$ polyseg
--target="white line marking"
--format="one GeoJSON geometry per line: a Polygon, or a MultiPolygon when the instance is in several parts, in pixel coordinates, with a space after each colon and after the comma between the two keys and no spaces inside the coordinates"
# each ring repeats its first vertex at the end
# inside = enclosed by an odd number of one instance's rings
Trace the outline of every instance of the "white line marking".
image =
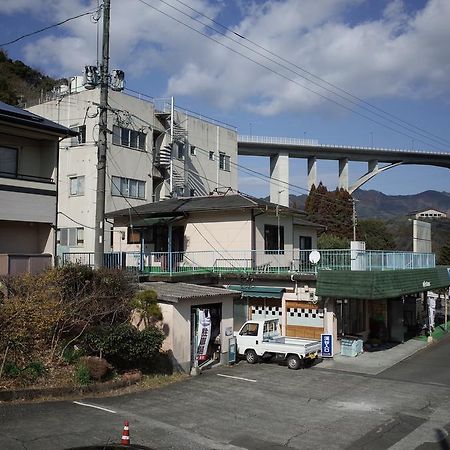
{"type": "Polygon", "coordinates": [[[116,411],[111,410],[106,408],[95,405],[84,403],[76,401],[73,401],[73,403],[78,405],[83,406],[89,407],[101,410],[114,414],[116,414],[116,411]]]}
{"type": "Polygon", "coordinates": [[[257,382],[257,380],[250,379],[241,377],[233,376],[222,374],[217,374],[217,376],[228,378],[240,380],[244,381],[253,382],[257,382]]]}

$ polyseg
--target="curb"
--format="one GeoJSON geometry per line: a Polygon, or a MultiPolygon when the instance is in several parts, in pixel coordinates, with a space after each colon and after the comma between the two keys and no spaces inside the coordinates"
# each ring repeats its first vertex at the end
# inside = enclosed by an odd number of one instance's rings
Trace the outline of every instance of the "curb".
{"type": "Polygon", "coordinates": [[[90,393],[100,393],[129,386],[137,383],[142,377],[141,373],[134,373],[127,375],[125,379],[114,381],[109,381],[101,383],[95,383],[81,387],[73,387],[39,388],[35,388],[11,390],[0,391],[0,401],[9,402],[19,400],[31,400],[42,397],[48,397],[55,398],[70,395],[84,395],[90,393]]]}

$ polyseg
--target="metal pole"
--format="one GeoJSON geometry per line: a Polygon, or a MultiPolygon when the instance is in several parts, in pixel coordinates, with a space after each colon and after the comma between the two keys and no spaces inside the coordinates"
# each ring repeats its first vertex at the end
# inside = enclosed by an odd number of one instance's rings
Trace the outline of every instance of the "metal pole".
{"type": "Polygon", "coordinates": [[[170,126],[170,134],[171,144],[170,146],[171,150],[170,163],[169,184],[170,194],[172,197],[174,188],[173,183],[173,163],[174,131],[174,97],[171,97],[171,105],[170,126]]]}
{"type": "Polygon", "coordinates": [[[448,331],[448,303],[450,296],[450,288],[449,288],[447,297],[446,298],[444,293],[445,307],[445,330],[448,331]]]}
{"type": "Polygon", "coordinates": [[[353,210],[352,213],[353,231],[353,241],[356,241],[356,227],[357,221],[356,212],[356,208],[355,199],[352,199],[353,210]]]}
{"type": "Polygon", "coordinates": [[[103,32],[102,55],[102,64],[100,68],[100,110],[99,127],[98,150],[97,175],[96,210],[94,267],[97,268],[103,267],[104,263],[104,233],[105,199],[106,160],[107,146],[107,116],[108,94],[109,53],[110,4],[110,0],[104,0],[103,7],[103,32]]]}

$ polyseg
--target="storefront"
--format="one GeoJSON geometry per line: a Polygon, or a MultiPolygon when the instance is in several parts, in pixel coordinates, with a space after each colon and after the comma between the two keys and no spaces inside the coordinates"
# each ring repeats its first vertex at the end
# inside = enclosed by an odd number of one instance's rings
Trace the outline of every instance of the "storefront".
{"type": "Polygon", "coordinates": [[[430,269],[400,270],[382,271],[319,271],[317,282],[317,293],[329,310],[334,312],[337,319],[337,334],[338,338],[345,336],[356,336],[369,343],[402,342],[420,333],[428,311],[427,307],[426,296],[427,291],[446,288],[450,285],[449,273],[446,267],[438,267],[430,269]]]}

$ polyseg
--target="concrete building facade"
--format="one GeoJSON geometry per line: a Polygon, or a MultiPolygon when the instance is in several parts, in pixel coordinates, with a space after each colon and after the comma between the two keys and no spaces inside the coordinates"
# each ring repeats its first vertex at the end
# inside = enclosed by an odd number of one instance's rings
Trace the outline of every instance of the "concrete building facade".
{"type": "MultiPolygon", "coordinates": [[[[119,92],[109,91],[108,125],[109,134],[107,156],[105,206],[107,212],[134,207],[151,202],[184,195],[205,195],[213,191],[237,187],[237,135],[235,130],[231,127],[179,109],[169,100],[158,101],[136,97],[119,92]]],[[[81,86],[73,86],[53,95],[47,100],[28,109],[33,112],[62,124],[78,132],[78,136],[64,140],[60,143],[58,200],[59,210],[58,253],[94,251],[95,210],[97,178],[97,150],[100,92],[99,87],[88,91],[81,86]]],[[[112,249],[112,224],[105,222],[105,252],[112,249]]]]}

